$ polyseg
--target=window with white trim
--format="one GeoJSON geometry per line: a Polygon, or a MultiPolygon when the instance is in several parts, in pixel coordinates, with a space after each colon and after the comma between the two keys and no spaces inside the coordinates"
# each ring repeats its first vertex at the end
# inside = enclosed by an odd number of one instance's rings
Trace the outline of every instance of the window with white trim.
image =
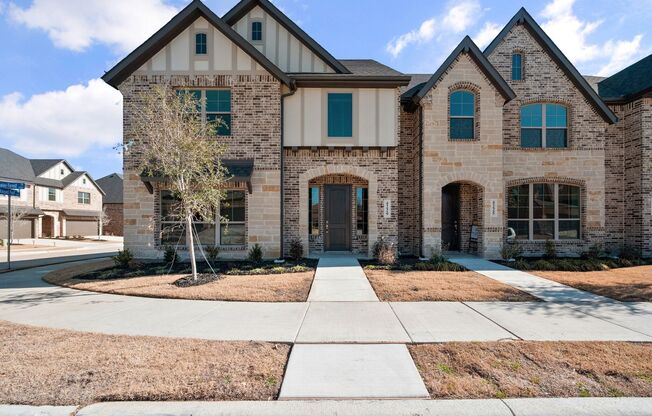
{"type": "Polygon", "coordinates": [[[544,183],[533,183],[520,185],[508,188],[508,227],[514,229],[518,240],[565,240],[581,238],[581,187],[566,184],[544,183]]]}
{"type": "Polygon", "coordinates": [[[78,203],[81,204],[90,204],[91,202],[91,196],[89,192],[78,192],[78,203]]]}

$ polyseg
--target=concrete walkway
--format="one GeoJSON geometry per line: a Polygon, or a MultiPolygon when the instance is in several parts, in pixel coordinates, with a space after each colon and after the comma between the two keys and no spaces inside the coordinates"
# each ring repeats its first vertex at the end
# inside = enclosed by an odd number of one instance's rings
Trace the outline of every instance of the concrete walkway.
{"type": "Polygon", "coordinates": [[[326,257],[319,260],[311,290],[308,299],[309,302],[355,302],[378,301],[378,298],[358,262],[354,257],[326,257]]]}

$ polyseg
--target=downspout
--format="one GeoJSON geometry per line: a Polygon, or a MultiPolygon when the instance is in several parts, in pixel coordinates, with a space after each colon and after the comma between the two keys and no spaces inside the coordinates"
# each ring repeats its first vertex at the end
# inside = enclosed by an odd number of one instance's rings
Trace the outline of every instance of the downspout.
{"type": "Polygon", "coordinates": [[[281,119],[280,134],[281,134],[280,141],[280,243],[279,260],[284,260],[284,176],[285,178],[284,166],[284,106],[285,98],[294,95],[297,89],[295,81],[293,80],[290,86],[290,92],[281,95],[281,110],[280,115],[281,119]]]}

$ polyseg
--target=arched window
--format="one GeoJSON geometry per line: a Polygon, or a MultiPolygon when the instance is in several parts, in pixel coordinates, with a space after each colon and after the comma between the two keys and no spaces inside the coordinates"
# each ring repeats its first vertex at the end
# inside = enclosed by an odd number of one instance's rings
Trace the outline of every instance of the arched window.
{"type": "Polygon", "coordinates": [[[475,137],[474,131],[475,121],[475,96],[472,92],[464,90],[459,90],[454,92],[450,95],[449,124],[449,136],[451,140],[473,140],[475,137]]]}
{"type": "Polygon", "coordinates": [[[555,104],[530,104],[521,107],[521,147],[528,148],[563,148],[567,147],[567,109],[563,105],[555,104]]]}
{"type": "Polygon", "coordinates": [[[516,80],[519,81],[523,79],[523,62],[523,57],[521,53],[514,53],[512,56],[512,80],[516,80]]]}
{"type": "Polygon", "coordinates": [[[207,35],[204,33],[197,33],[195,37],[196,45],[196,54],[199,55],[203,55],[207,54],[207,35]]]}
{"type": "Polygon", "coordinates": [[[263,32],[262,27],[262,22],[258,21],[253,21],[251,27],[251,40],[254,41],[262,41],[263,32]]]}
{"type": "Polygon", "coordinates": [[[531,184],[525,184],[508,188],[508,226],[516,231],[516,238],[522,240],[545,240],[552,239],[557,240],[580,239],[581,197],[580,187],[571,185],[548,183],[535,183],[531,184]]]}

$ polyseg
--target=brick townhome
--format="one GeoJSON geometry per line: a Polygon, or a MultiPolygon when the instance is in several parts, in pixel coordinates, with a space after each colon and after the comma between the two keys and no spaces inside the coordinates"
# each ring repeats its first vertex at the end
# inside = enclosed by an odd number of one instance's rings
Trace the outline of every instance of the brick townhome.
{"type": "MultiPolygon", "coordinates": [[[[528,253],[542,253],[545,240],[553,240],[559,252],[575,256],[598,242],[615,251],[626,245],[652,257],[651,189],[652,185],[652,97],[648,72],[635,66],[606,80],[581,76],[524,8],[519,11],[485,51],[480,51],[470,38],[465,38],[435,73],[405,75],[373,60],[337,60],[267,0],[243,0],[221,18],[199,1],[194,1],[102,78],[124,95],[124,140],[134,139],[130,123],[141,92],[156,84],[194,92],[200,99],[204,119],[222,118],[230,127],[218,133],[229,149],[227,164],[233,175],[221,213],[230,219],[229,226],[201,223],[202,243],[220,245],[225,256],[242,257],[255,242],[261,245],[267,258],[287,253],[291,241],[299,239],[307,252],[344,251],[367,254],[380,237],[396,243],[401,255],[429,255],[440,247],[496,258],[508,236],[513,234],[528,253]]],[[[163,183],[148,183],[136,169],[137,161],[124,157],[124,244],[140,257],[159,257],[164,246],[184,239],[177,233],[170,233],[164,213],[170,200],[163,183]]]]}
{"type": "Polygon", "coordinates": [[[103,235],[122,236],[123,234],[123,174],[113,173],[97,180],[97,183],[105,193],[103,200],[103,210],[108,218],[108,222],[103,224],[103,235]]]}
{"type": "MultiPolygon", "coordinates": [[[[21,219],[15,222],[14,238],[47,238],[73,236],[97,236],[101,227],[101,212],[104,193],[87,172],[75,170],[65,159],[28,159],[6,149],[0,148],[0,181],[23,182],[27,187],[21,191],[21,197],[12,197],[12,207],[26,214],[21,219]]],[[[0,195],[0,239],[7,239],[7,229],[6,216],[8,209],[8,198],[0,195]]]]}

